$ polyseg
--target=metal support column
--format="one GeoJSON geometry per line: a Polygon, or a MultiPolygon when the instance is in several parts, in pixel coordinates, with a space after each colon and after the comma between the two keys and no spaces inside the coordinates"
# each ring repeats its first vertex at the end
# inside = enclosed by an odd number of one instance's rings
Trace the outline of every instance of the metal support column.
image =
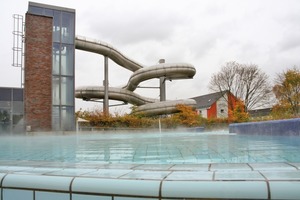
{"type": "MultiPolygon", "coordinates": [[[[159,85],[160,91],[160,101],[166,101],[166,87],[165,80],[166,82],[166,77],[160,77],[160,87],[159,85]]],[[[165,63],[165,60],[164,59],[160,59],[159,62],[159,64],[165,63]]]]}
{"type": "Polygon", "coordinates": [[[160,77],[160,101],[166,101],[166,86],[165,82],[166,78],[164,77],[160,77]]]}
{"type": "Polygon", "coordinates": [[[108,87],[108,83],[109,85],[108,80],[108,57],[106,56],[104,56],[104,79],[103,83],[104,87],[104,93],[103,110],[104,114],[107,115],[109,114],[109,108],[108,87]]]}

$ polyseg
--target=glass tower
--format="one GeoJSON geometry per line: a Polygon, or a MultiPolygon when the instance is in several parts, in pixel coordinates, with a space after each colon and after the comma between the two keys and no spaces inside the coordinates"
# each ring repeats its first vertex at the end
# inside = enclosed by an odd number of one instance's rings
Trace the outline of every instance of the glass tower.
{"type": "Polygon", "coordinates": [[[74,68],[75,46],[75,10],[73,9],[65,8],[30,2],[29,3],[28,13],[36,15],[52,17],[53,21],[52,38],[52,109],[52,131],[69,131],[75,130],[75,102],[74,98],[75,78],[74,68]]]}

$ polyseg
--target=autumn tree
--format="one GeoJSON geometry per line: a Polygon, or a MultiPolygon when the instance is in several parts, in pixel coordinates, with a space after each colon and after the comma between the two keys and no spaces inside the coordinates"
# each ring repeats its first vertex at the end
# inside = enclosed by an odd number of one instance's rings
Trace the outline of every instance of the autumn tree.
{"type": "MultiPolygon", "coordinates": [[[[270,103],[269,100],[272,94],[272,89],[270,84],[268,80],[269,79],[267,75],[259,69],[257,65],[253,64],[240,64],[234,61],[228,62],[222,67],[220,72],[212,75],[209,85],[209,89],[218,92],[227,91],[233,94],[237,98],[243,101],[245,106],[245,112],[255,108],[264,106],[270,103]]],[[[233,110],[234,106],[229,104],[231,106],[231,110],[233,110]]]]}
{"type": "Polygon", "coordinates": [[[179,124],[183,126],[190,127],[197,126],[200,124],[199,117],[199,116],[194,109],[190,106],[185,105],[181,104],[176,105],[176,107],[179,112],[172,115],[171,118],[173,120],[179,124]]]}
{"type": "Polygon", "coordinates": [[[286,115],[290,114],[293,116],[299,116],[300,108],[299,103],[300,105],[300,69],[296,67],[287,70],[283,72],[278,74],[275,80],[275,86],[273,87],[273,91],[275,95],[278,102],[273,108],[274,112],[278,112],[282,114],[282,115],[286,115]]]}
{"type": "Polygon", "coordinates": [[[245,113],[245,107],[243,102],[239,100],[237,100],[236,103],[236,105],[234,109],[233,110],[229,110],[229,117],[228,121],[231,122],[245,122],[249,120],[249,115],[246,111],[245,113]]]}

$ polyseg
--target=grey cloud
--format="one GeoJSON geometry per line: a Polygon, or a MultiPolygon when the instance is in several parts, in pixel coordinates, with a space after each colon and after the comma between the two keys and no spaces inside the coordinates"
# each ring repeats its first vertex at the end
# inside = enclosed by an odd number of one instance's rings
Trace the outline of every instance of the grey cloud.
{"type": "Polygon", "coordinates": [[[293,14],[286,17],[288,19],[284,20],[287,22],[282,26],[282,37],[278,44],[279,49],[283,51],[287,51],[295,49],[300,47],[300,26],[299,22],[300,14],[294,15],[293,14]]]}
{"type": "Polygon", "coordinates": [[[284,36],[284,38],[280,41],[278,45],[280,50],[283,51],[287,51],[294,50],[299,48],[300,51],[300,32],[297,34],[295,33],[284,36]]]}
{"type": "Polygon", "coordinates": [[[168,39],[176,28],[176,26],[181,25],[185,23],[185,19],[177,13],[171,10],[164,10],[160,8],[154,10],[150,8],[148,9],[144,8],[138,9],[133,9],[129,7],[123,9],[114,9],[107,11],[103,10],[97,19],[90,17],[90,25],[89,29],[94,32],[98,32],[101,37],[113,41],[117,42],[119,44],[125,44],[136,43],[147,40],[160,41],[168,39]]]}

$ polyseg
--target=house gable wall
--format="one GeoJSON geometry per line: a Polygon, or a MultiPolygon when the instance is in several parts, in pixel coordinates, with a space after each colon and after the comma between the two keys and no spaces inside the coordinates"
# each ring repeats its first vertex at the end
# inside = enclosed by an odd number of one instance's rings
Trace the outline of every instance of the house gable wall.
{"type": "Polygon", "coordinates": [[[201,117],[206,118],[207,118],[207,116],[208,110],[205,108],[201,109],[197,109],[198,113],[198,115],[201,115],[201,117]]]}
{"type": "Polygon", "coordinates": [[[217,116],[217,105],[215,101],[208,110],[207,108],[207,118],[216,118],[217,116]]]}
{"type": "Polygon", "coordinates": [[[221,99],[218,99],[216,103],[217,105],[216,109],[217,117],[218,118],[227,118],[228,116],[228,107],[227,94],[224,95],[226,96],[219,98],[221,99]]]}
{"type": "Polygon", "coordinates": [[[230,118],[232,114],[231,110],[232,111],[236,105],[237,99],[233,94],[227,91],[228,92],[218,93],[214,93],[197,97],[193,98],[197,101],[198,109],[198,114],[202,116],[204,118],[230,118]],[[223,94],[224,96],[221,95],[223,94]]]}

